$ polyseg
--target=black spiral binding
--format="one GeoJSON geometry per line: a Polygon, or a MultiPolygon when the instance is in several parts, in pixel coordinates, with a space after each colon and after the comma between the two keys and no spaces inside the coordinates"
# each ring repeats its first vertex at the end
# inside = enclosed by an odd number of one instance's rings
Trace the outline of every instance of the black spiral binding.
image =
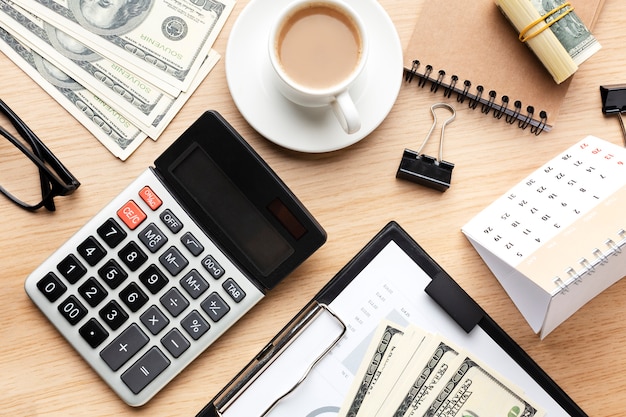
{"type": "Polygon", "coordinates": [[[522,111],[522,103],[518,100],[514,101],[511,108],[509,96],[503,95],[500,99],[500,103],[496,102],[498,92],[491,90],[486,93],[482,85],[475,86],[475,94],[470,93],[472,85],[469,80],[463,81],[462,86],[457,87],[459,76],[451,75],[449,84],[445,82],[446,72],[440,69],[435,76],[431,77],[434,69],[431,65],[426,65],[422,75],[418,71],[420,60],[413,60],[411,69],[405,69],[405,82],[411,83],[416,76],[418,80],[418,87],[422,88],[430,82],[430,90],[433,94],[442,89],[444,97],[449,98],[455,93],[457,102],[464,103],[468,99],[468,106],[472,109],[476,109],[480,103],[481,113],[486,114],[492,112],[493,118],[500,119],[505,116],[504,120],[511,125],[517,121],[519,128],[525,129],[530,125],[530,132],[537,135],[546,130],[547,114],[544,110],[539,112],[539,120],[534,120],[535,110],[533,106],[527,106],[525,115],[522,111]]]}

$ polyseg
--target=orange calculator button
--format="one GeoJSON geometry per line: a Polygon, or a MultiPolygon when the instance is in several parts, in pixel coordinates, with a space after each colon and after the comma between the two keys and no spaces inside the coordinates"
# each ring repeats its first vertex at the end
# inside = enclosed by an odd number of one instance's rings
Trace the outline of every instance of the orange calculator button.
{"type": "Polygon", "coordinates": [[[162,200],[154,192],[149,186],[146,186],[140,190],[139,195],[142,199],[153,211],[157,209],[161,206],[162,200]]]}
{"type": "Polygon", "coordinates": [[[134,201],[130,200],[120,208],[117,212],[118,217],[126,224],[129,229],[133,230],[141,224],[147,217],[145,213],[140,209],[134,201]]]}

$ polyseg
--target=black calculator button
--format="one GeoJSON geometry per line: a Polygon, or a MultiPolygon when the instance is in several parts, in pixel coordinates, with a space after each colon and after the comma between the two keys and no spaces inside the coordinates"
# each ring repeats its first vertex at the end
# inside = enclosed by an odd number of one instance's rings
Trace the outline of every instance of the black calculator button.
{"type": "Polygon", "coordinates": [[[110,259],[98,270],[98,274],[103,281],[112,289],[116,289],[128,276],[128,275],[125,271],[114,259],[110,259]]]}
{"type": "Polygon", "coordinates": [[[112,300],[104,306],[99,312],[100,316],[103,320],[112,330],[116,330],[127,320],[129,316],[123,309],[115,300],[112,300]]]}
{"type": "Polygon", "coordinates": [[[189,304],[188,300],[175,288],[172,288],[166,292],[160,299],[161,304],[164,306],[173,317],[176,317],[186,309],[189,304]]]}
{"type": "Polygon", "coordinates": [[[165,315],[161,311],[157,306],[153,305],[149,308],[141,315],[140,320],[150,332],[154,335],[158,334],[162,330],[166,327],[169,321],[165,315]]]}
{"type": "Polygon", "coordinates": [[[181,321],[182,326],[189,335],[195,340],[197,340],[209,330],[210,326],[208,322],[202,317],[198,311],[194,310],[181,321]]]}
{"type": "Polygon", "coordinates": [[[149,291],[153,294],[155,294],[165,287],[169,280],[160,270],[155,264],[151,264],[148,268],[139,275],[139,279],[149,291]]]}
{"type": "Polygon", "coordinates": [[[182,334],[178,329],[174,328],[164,336],[161,340],[162,345],[168,350],[173,357],[177,358],[189,348],[190,344],[189,342],[182,334]]]}
{"type": "Polygon", "coordinates": [[[201,254],[204,249],[203,245],[199,242],[193,234],[187,231],[181,238],[181,243],[193,254],[191,255],[197,256],[201,254]]]}
{"type": "Polygon", "coordinates": [[[187,260],[180,252],[176,247],[172,246],[165,251],[159,258],[160,263],[169,271],[171,275],[175,276],[183,270],[188,264],[187,260]]]}
{"type": "Polygon", "coordinates": [[[77,324],[82,318],[86,316],[87,310],[79,300],[75,296],[71,295],[66,299],[58,306],[58,310],[65,319],[72,325],[77,324]]]}
{"type": "Polygon", "coordinates": [[[167,237],[154,223],[150,223],[146,228],[141,231],[138,235],[139,240],[146,246],[150,252],[154,253],[158,251],[167,241],[167,237]]]}
{"type": "Polygon", "coordinates": [[[107,292],[104,288],[94,277],[90,277],[89,279],[78,288],[78,292],[83,298],[91,307],[95,307],[106,298],[107,292]]]}
{"type": "Polygon", "coordinates": [[[106,250],[102,246],[93,236],[90,236],[77,247],[77,251],[90,266],[95,266],[98,262],[104,258],[106,254],[106,250]]]}
{"type": "Polygon", "coordinates": [[[211,320],[217,323],[230,309],[227,303],[215,292],[212,292],[201,304],[202,308],[208,315],[211,320]]]}
{"type": "Polygon", "coordinates": [[[142,265],[146,262],[148,258],[146,254],[140,249],[136,242],[131,241],[123,247],[118,253],[118,255],[122,261],[128,268],[131,271],[135,271],[142,265]]]}
{"type": "Polygon", "coordinates": [[[142,348],[149,342],[149,338],[143,333],[137,324],[133,323],[100,352],[101,357],[113,371],[116,371],[142,348]]]}
{"type": "Polygon", "coordinates": [[[202,260],[202,264],[209,273],[210,273],[213,278],[218,279],[224,275],[225,271],[219,263],[210,255],[208,255],[202,260]]]}
{"type": "Polygon", "coordinates": [[[87,270],[77,258],[72,254],[68,254],[57,266],[58,271],[59,271],[71,285],[75,283],[86,274],[87,270]]]}
{"type": "Polygon", "coordinates": [[[178,218],[174,215],[170,209],[166,209],[160,214],[160,218],[163,222],[173,234],[177,233],[182,229],[183,225],[178,218]]]}
{"type": "Polygon", "coordinates": [[[124,303],[132,312],[136,312],[148,301],[148,297],[146,295],[139,287],[136,283],[132,282],[125,288],[119,293],[119,297],[124,303]]]}
{"type": "Polygon", "coordinates": [[[126,236],[126,233],[121,227],[113,218],[110,218],[102,224],[97,230],[98,235],[101,237],[110,248],[115,248],[118,244],[122,242],[126,236]]]}
{"type": "Polygon", "coordinates": [[[60,298],[60,296],[66,292],[67,288],[59,279],[53,272],[48,272],[37,284],[37,286],[40,291],[50,302],[54,302],[60,298]]]}
{"type": "Polygon", "coordinates": [[[127,370],[122,374],[121,379],[135,395],[140,392],[151,382],[169,366],[170,362],[165,356],[157,347],[153,347],[143,356],[127,370]]]}
{"type": "Polygon", "coordinates": [[[197,299],[201,295],[209,288],[209,284],[207,282],[200,274],[196,269],[193,269],[188,273],[180,280],[180,284],[185,290],[193,299],[197,299]]]}
{"type": "Polygon", "coordinates": [[[229,296],[237,303],[241,302],[245,298],[246,294],[236,282],[232,278],[228,278],[222,285],[222,286],[229,296]]]}
{"type": "Polygon", "coordinates": [[[97,347],[108,337],[108,333],[100,323],[95,319],[93,318],[88,321],[79,329],[79,333],[88,344],[93,348],[97,347]]]}

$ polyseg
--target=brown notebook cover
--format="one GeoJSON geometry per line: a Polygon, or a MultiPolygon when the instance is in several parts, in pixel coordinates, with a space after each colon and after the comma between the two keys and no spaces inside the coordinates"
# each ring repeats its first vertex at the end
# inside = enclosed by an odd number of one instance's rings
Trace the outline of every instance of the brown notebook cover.
{"type": "MultiPolygon", "coordinates": [[[[556,84],[548,72],[528,47],[518,40],[516,31],[499,10],[493,0],[453,0],[437,1],[429,0],[424,2],[416,26],[404,55],[405,74],[407,81],[417,82],[422,87],[429,83],[432,92],[442,91],[446,96],[456,95],[459,102],[468,102],[471,108],[481,109],[483,113],[493,112],[494,116],[523,128],[530,126],[533,133],[538,134],[551,129],[558,114],[572,77],[560,84],[556,84]]],[[[572,3],[574,10],[591,32],[605,0],[579,0],[572,3]]]]}

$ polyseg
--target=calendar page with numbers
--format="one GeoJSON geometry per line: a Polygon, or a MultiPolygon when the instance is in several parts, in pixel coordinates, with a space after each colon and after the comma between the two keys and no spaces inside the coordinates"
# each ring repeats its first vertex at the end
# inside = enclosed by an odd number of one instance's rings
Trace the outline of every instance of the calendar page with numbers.
{"type": "Polygon", "coordinates": [[[620,256],[626,245],[626,221],[621,214],[626,204],[626,149],[596,137],[587,136],[528,176],[482,211],[461,229],[496,276],[534,330],[545,336],[592,298],[625,275],[626,256],[620,256]]]}

